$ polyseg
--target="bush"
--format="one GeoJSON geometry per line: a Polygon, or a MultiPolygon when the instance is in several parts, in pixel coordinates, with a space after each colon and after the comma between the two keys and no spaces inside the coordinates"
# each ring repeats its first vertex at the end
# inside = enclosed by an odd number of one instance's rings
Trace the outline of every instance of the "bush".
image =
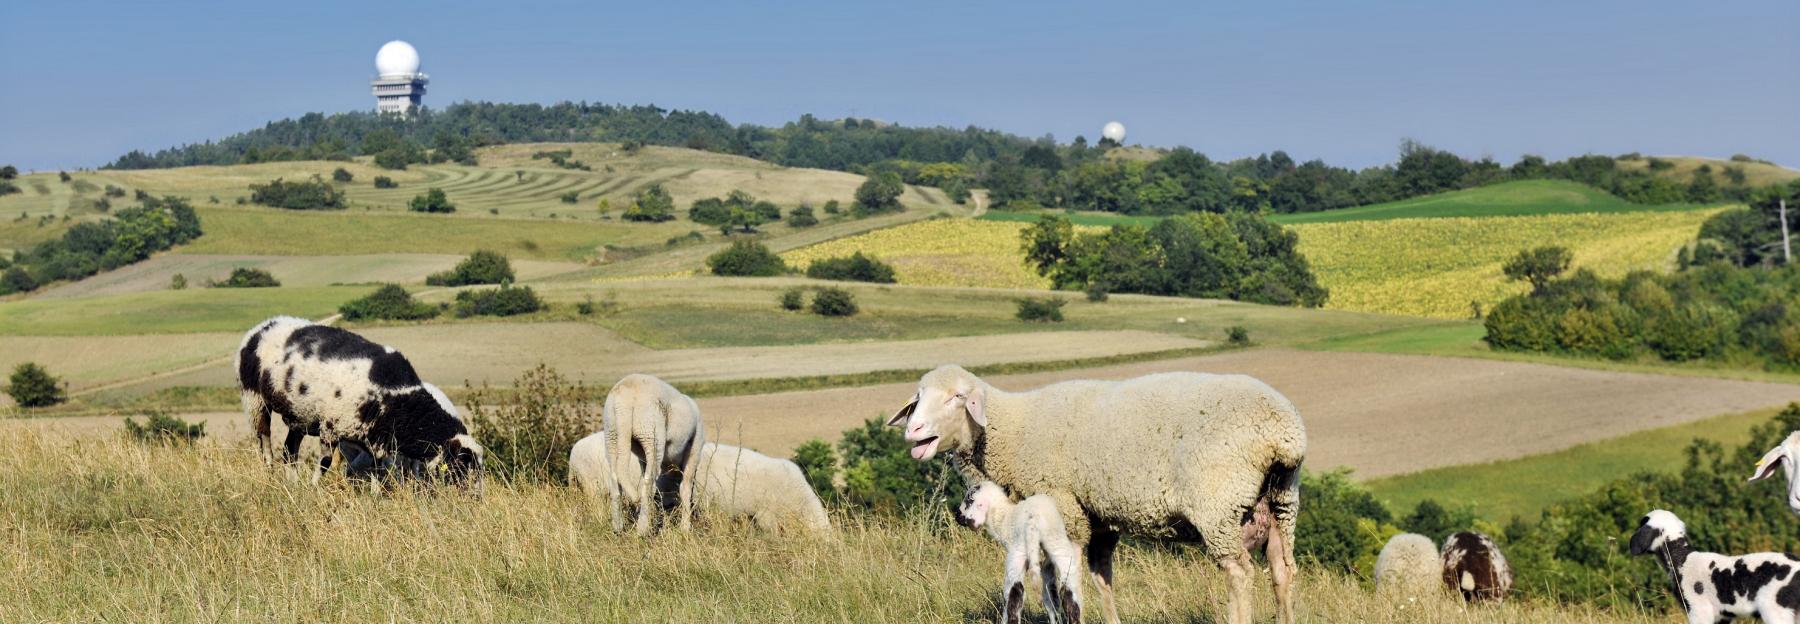
{"type": "Polygon", "coordinates": [[[578,314],[584,316],[591,316],[595,310],[595,304],[590,294],[580,302],[576,303],[576,309],[578,314]]]}
{"type": "Polygon", "coordinates": [[[416,196],[409,202],[409,209],[415,212],[436,213],[451,213],[455,212],[455,206],[449,202],[444,192],[437,188],[430,188],[427,193],[416,196]]]}
{"type": "Polygon", "coordinates": [[[489,473],[505,481],[559,485],[567,483],[569,450],[576,442],[601,428],[597,392],[578,382],[572,382],[543,363],[517,378],[510,389],[494,389],[485,385],[469,394],[467,404],[471,433],[485,448],[484,466],[489,473]]]}
{"type": "Polygon", "coordinates": [[[882,262],[875,258],[863,255],[859,250],[849,257],[830,258],[814,262],[806,270],[807,277],[817,279],[879,283],[896,283],[895,272],[892,266],[882,262]]]}
{"type": "Polygon", "coordinates": [[[404,170],[411,160],[411,156],[405,148],[395,147],[377,153],[374,158],[374,163],[379,167],[392,170],[404,170]]]}
{"type": "Polygon", "coordinates": [[[171,276],[170,287],[171,290],[184,290],[187,286],[187,280],[183,274],[178,273],[171,276]]]}
{"type": "Polygon", "coordinates": [[[792,460],[801,470],[809,484],[822,501],[831,502],[837,500],[838,494],[833,480],[838,468],[837,457],[830,444],[820,439],[815,438],[807,441],[796,448],[792,460]]]}
{"type": "Polygon", "coordinates": [[[708,257],[706,262],[712,273],[721,276],[755,276],[764,277],[781,275],[787,271],[787,266],[781,258],[759,242],[741,240],[733,242],[731,246],[708,257]]]}
{"type": "Polygon", "coordinates": [[[210,283],[208,286],[222,288],[250,288],[279,287],[280,283],[272,274],[265,270],[243,267],[234,269],[226,280],[222,282],[210,283]]]}
{"type": "Polygon", "coordinates": [[[854,315],[860,311],[851,292],[838,288],[828,287],[819,289],[815,295],[811,304],[811,310],[817,315],[832,317],[845,317],[854,315]]]}
{"type": "Polygon", "coordinates": [[[672,248],[704,241],[704,235],[698,231],[691,231],[686,234],[672,237],[665,241],[665,247],[672,248]]]}
{"type": "Polygon", "coordinates": [[[338,167],[332,173],[332,178],[335,182],[344,183],[349,183],[353,181],[353,174],[346,169],[341,167],[338,167]]]}
{"type": "Polygon", "coordinates": [[[854,211],[859,216],[863,216],[900,211],[904,209],[898,198],[905,191],[899,175],[893,172],[883,172],[868,177],[856,190],[854,211]]]}
{"type": "Polygon", "coordinates": [[[267,206],[295,210],[330,210],[343,209],[345,205],[343,193],[338,190],[315,175],[310,181],[290,182],[278,178],[266,184],[253,184],[249,187],[252,192],[250,201],[267,206]]]}
{"type": "Polygon", "coordinates": [[[53,376],[43,367],[31,362],[27,362],[17,365],[10,377],[7,392],[19,406],[30,408],[54,405],[66,401],[66,396],[59,379],[53,376]]]}
{"type": "Polygon", "coordinates": [[[457,286],[483,284],[498,284],[515,280],[515,275],[507,257],[499,253],[485,250],[478,250],[460,262],[450,271],[431,274],[427,277],[426,284],[437,286],[457,286]]]}
{"type": "Polygon", "coordinates": [[[344,304],[338,308],[346,320],[354,321],[375,319],[384,320],[417,320],[435,317],[439,311],[438,307],[415,301],[404,288],[396,284],[386,284],[369,295],[344,304]]]}
{"type": "Polygon", "coordinates": [[[1506,262],[1502,268],[1504,274],[1508,279],[1526,281],[1531,284],[1534,293],[1543,293],[1547,283],[1569,268],[1573,255],[1566,247],[1546,246],[1523,251],[1506,262]]]}
{"type": "Polygon", "coordinates": [[[0,166],[0,180],[12,180],[16,178],[18,174],[18,169],[13,165],[7,165],[3,166],[0,166]]]}
{"type": "Polygon", "coordinates": [[[801,228],[816,226],[819,222],[810,206],[802,205],[791,210],[788,216],[787,223],[790,227],[801,228]]]}
{"type": "Polygon", "coordinates": [[[962,480],[948,461],[920,462],[910,458],[911,444],[905,440],[899,429],[885,426],[882,418],[871,418],[857,428],[845,431],[836,447],[841,458],[843,487],[841,491],[830,484],[834,481],[828,467],[829,453],[821,453],[815,444],[810,449],[803,471],[815,489],[826,488],[830,495],[822,495],[822,499],[859,509],[881,513],[899,514],[918,510],[933,511],[943,509],[947,496],[958,496],[962,480]]]}
{"type": "Polygon", "coordinates": [[[107,197],[115,198],[124,197],[126,193],[123,188],[109,184],[104,187],[103,195],[107,197]]]}
{"type": "Polygon", "coordinates": [[[1398,521],[1398,527],[1404,531],[1426,535],[1439,542],[1453,532],[1468,530],[1472,528],[1476,519],[1472,508],[1464,507],[1453,510],[1446,508],[1433,499],[1426,499],[1419,502],[1412,511],[1398,521]]]}
{"type": "Polygon", "coordinates": [[[1107,286],[1101,282],[1096,282],[1087,286],[1084,290],[1087,301],[1097,303],[1109,301],[1110,292],[1107,286]]]}
{"type": "Polygon", "coordinates": [[[624,211],[622,218],[629,221],[640,222],[662,222],[675,219],[673,197],[659,184],[652,184],[638,193],[633,204],[624,211]]]}
{"type": "Polygon", "coordinates": [[[373,180],[374,188],[381,189],[386,189],[397,188],[398,184],[391,178],[387,176],[376,176],[373,180]]]}
{"type": "Polygon", "coordinates": [[[72,176],[65,171],[59,171],[58,176],[60,181],[64,183],[68,183],[72,180],[72,176]]]}
{"type": "Polygon", "coordinates": [[[28,292],[37,288],[39,284],[26,268],[16,265],[6,268],[5,272],[0,274],[0,295],[11,294],[21,292],[28,292]]]}
{"type": "Polygon", "coordinates": [[[139,442],[171,445],[193,443],[206,435],[204,422],[187,422],[181,419],[158,412],[152,412],[145,415],[145,421],[142,425],[129,416],[123,419],[127,434],[131,438],[139,442]]]}
{"type": "Polygon", "coordinates": [[[1671,313],[1656,319],[1648,336],[1649,345],[1661,358],[1671,361],[1696,360],[1720,354],[1737,325],[1736,315],[1728,308],[1708,302],[1690,302],[1680,305],[1671,313]]]}
{"type": "Polygon", "coordinates": [[[1042,299],[1030,298],[1024,298],[1016,300],[1017,307],[1016,318],[1023,321],[1034,322],[1062,322],[1064,318],[1061,309],[1067,302],[1059,298],[1051,297],[1042,299]]]}
{"type": "Polygon", "coordinates": [[[829,200],[824,204],[823,209],[826,214],[835,215],[840,214],[841,210],[839,201],[834,199],[835,200],[829,200]]]}
{"type": "Polygon", "coordinates": [[[805,307],[804,300],[804,290],[799,288],[792,288],[782,293],[779,298],[780,307],[785,310],[792,311],[797,311],[801,310],[805,307]]]}
{"type": "Polygon", "coordinates": [[[1228,343],[1237,346],[1242,346],[1250,344],[1249,332],[1246,327],[1238,326],[1232,326],[1227,329],[1227,335],[1228,343]]]}
{"type": "Polygon", "coordinates": [[[502,284],[500,288],[458,292],[453,307],[456,315],[460,318],[480,315],[485,316],[510,316],[535,312],[543,308],[543,304],[530,287],[513,287],[509,284],[502,284]]]}
{"type": "Polygon", "coordinates": [[[560,200],[562,203],[571,204],[579,203],[579,191],[571,191],[561,195],[560,200]]]}
{"type": "Polygon", "coordinates": [[[1388,538],[1401,531],[1392,525],[1392,515],[1384,505],[1369,492],[1351,479],[1347,470],[1338,470],[1321,474],[1303,473],[1301,485],[1306,501],[1300,506],[1295,539],[1295,551],[1302,564],[1324,567],[1340,573],[1359,574],[1371,569],[1379,550],[1388,538]]]}
{"type": "Polygon", "coordinates": [[[22,193],[22,190],[15,183],[8,181],[0,181],[0,196],[12,194],[22,193]]]}

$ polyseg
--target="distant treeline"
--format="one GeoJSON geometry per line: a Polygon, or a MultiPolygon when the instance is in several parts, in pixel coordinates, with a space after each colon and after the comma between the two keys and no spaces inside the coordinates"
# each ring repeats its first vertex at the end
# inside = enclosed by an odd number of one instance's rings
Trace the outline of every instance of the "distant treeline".
{"type": "Polygon", "coordinates": [[[110,220],[78,223],[65,232],[61,238],[45,241],[28,250],[15,251],[10,259],[0,257],[0,295],[31,291],[45,284],[60,280],[77,280],[146,259],[152,254],[195,239],[202,234],[199,218],[190,205],[180,197],[168,196],[159,199],[145,195],[140,206],[117,211],[110,220]]]}
{"type": "Polygon", "coordinates": [[[413,162],[474,162],[468,147],[521,142],[612,142],[683,147],[746,156],[782,165],[875,174],[893,172],[908,184],[935,186],[962,202],[973,188],[987,188],[992,205],[1022,210],[1036,207],[1160,215],[1243,209],[1291,214],[1378,203],[1520,179],[1564,179],[1592,185],[1632,202],[1648,204],[1741,200],[1749,193],[1741,166],[1703,167],[1684,180],[1660,174],[1674,163],[1638,156],[1582,156],[1552,163],[1531,154],[1508,166],[1487,158],[1473,160],[1411,141],[1403,141],[1395,164],[1355,170],[1314,160],[1299,163],[1283,151],[1218,163],[1193,150],[1180,147],[1152,160],[1107,155],[1118,145],[1104,139],[1091,146],[1083,136],[1063,145],[1048,137],[1034,139],[983,128],[909,127],[857,119],[826,121],[808,115],[780,127],[733,125],[717,114],[642,106],[565,103],[550,106],[477,102],[455,104],[441,111],[423,109],[412,119],[366,112],[303,115],[214,142],[187,145],[148,154],[136,150],[105,166],[114,170],[378,156],[392,169],[413,162]],[[1647,160],[1644,167],[1620,167],[1629,160],[1647,160]]]}

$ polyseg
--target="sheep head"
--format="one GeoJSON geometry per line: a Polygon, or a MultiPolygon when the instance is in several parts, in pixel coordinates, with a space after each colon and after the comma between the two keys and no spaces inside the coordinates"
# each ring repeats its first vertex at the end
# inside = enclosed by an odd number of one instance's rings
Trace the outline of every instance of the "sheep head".
{"type": "Polygon", "coordinates": [[[483,483],[485,449],[471,436],[465,433],[455,435],[442,445],[441,453],[427,465],[432,474],[442,474],[446,481],[463,486],[478,494],[482,491],[483,483]]]}
{"type": "Polygon", "coordinates": [[[957,509],[955,514],[957,523],[970,528],[981,528],[989,519],[990,513],[1000,506],[1010,502],[1003,488],[991,481],[983,481],[968,490],[962,502],[957,509]]]}
{"type": "Polygon", "coordinates": [[[927,373],[921,380],[914,397],[891,418],[887,425],[904,427],[906,440],[914,444],[910,454],[917,461],[929,461],[939,452],[951,452],[973,446],[988,424],[985,410],[988,386],[977,377],[958,366],[946,365],[927,373]]]}
{"type": "Polygon", "coordinates": [[[1750,481],[1757,481],[1773,475],[1778,467],[1784,470],[1788,481],[1788,490],[1787,501],[1791,510],[1800,515],[1800,480],[1795,479],[1800,471],[1800,464],[1796,463],[1797,453],[1800,453],[1800,432],[1794,432],[1763,456],[1757,463],[1750,481]]]}
{"type": "Polygon", "coordinates": [[[1640,520],[1640,525],[1630,541],[1629,551],[1633,556],[1656,552],[1663,549],[1671,542],[1685,538],[1685,525],[1672,512],[1658,509],[1650,512],[1640,520]]]}

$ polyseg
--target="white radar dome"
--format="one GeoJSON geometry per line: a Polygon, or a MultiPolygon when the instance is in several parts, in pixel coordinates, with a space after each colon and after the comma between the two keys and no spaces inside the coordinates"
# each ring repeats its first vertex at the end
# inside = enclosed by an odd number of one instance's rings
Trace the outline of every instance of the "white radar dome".
{"type": "Polygon", "coordinates": [[[1105,124],[1102,131],[1102,136],[1115,142],[1122,144],[1126,136],[1126,128],[1119,122],[1113,121],[1105,124]]]}
{"type": "Polygon", "coordinates": [[[395,40],[384,44],[378,51],[375,62],[378,75],[382,77],[389,77],[410,76],[418,73],[420,66],[420,59],[415,47],[403,41],[395,40]]]}

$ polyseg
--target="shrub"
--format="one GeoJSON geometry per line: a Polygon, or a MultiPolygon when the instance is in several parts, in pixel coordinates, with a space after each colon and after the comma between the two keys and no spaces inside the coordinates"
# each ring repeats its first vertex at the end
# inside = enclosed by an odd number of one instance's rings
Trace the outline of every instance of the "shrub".
{"type": "Polygon", "coordinates": [[[380,189],[386,189],[397,188],[398,184],[391,178],[387,176],[376,176],[373,180],[374,187],[380,189]]]}
{"type": "Polygon", "coordinates": [[[145,415],[145,421],[142,425],[129,416],[123,419],[127,434],[130,438],[140,442],[170,445],[193,443],[206,435],[204,422],[190,422],[158,412],[151,412],[145,415]]]}
{"type": "Polygon", "coordinates": [[[1695,360],[1720,354],[1737,325],[1736,315],[1730,309],[1708,302],[1689,302],[1679,306],[1671,313],[1656,319],[1647,337],[1649,345],[1661,358],[1671,361],[1695,360]]]}
{"type": "Polygon", "coordinates": [[[266,184],[252,184],[249,188],[252,192],[250,200],[255,203],[278,208],[298,210],[332,210],[345,208],[343,193],[318,177],[314,176],[310,181],[290,182],[278,178],[266,184]]]}
{"type": "Polygon", "coordinates": [[[394,147],[377,153],[374,158],[374,163],[379,167],[392,170],[404,170],[411,160],[410,155],[406,149],[399,147],[394,147]]]}
{"type": "Polygon", "coordinates": [[[344,304],[338,308],[346,320],[355,321],[372,319],[389,320],[417,320],[435,317],[439,311],[438,307],[415,301],[404,288],[396,284],[386,284],[369,295],[344,304]]]}
{"type": "Polygon", "coordinates": [[[811,206],[806,205],[802,205],[791,210],[788,216],[787,223],[790,227],[801,228],[816,226],[819,222],[811,206]]]}
{"type": "Polygon", "coordinates": [[[68,183],[72,180],[72,176],[65,171],[59,171],[58,176],[60,181],[64,183],[68,183]]]}
{"type": "Polygon", "coordinates": [[[1541,304],[1540,300],[1527,297],[1513,297],[1502,302],[1489,311],[1483,322],[1485,333],[1484,339],[1491,347],[1501,350],[1530,351],[1552,351],[1556,345],[1553,327],[1545,310],[1548,306],[1541,304]]]}
{"type": "Polygon", "coordinates": [[[786,272],[787,268],[783,260],[759,242],[741,240],[733,242],[731,246],[708,257],[706,262],[712,273],[721,276],[758,276],[763,277],[780,275],[786,272]]]}
{"type": "Polygon", "coordinates": [[[675,219],[673,197],[659,184],[652,184],[639,191],[633,204],[624,211],[622,219],[637,222],[661,222],[675,219]]]}
{"type": "Polygon", "coordinates": [[[665,241],[665,247],[671,248],[704,241],[704,235],[698,231],[691,231],[686,234],[672,237],[665,241]]]}
{"type": "Polygon", "coordinates": [[[1386,507],[1368,491],[1353,481],[1344,469],[1321,474],[1303,473],[1301,484],[1307,502],[1300,507],[1295,540],[1296,557],[1305,565],[1309,564],[1328,568],[1336,572],[1354,574],[1371,569],[1379,550],[1388,538],[1400,531],[1392,525],[1392,516],[1386,507]]]}
{"type": "Polygon", "coordinates": [[[1609,305],[1598,309],[1576,307],[1565,310],[1557,320],[1555,331],[1556,343],[1563,349],[1573,353],[1602,356],[1614,359],[1623,359],[1635,353],[1635,332],[1621,322],[1627,310],[1618,306],[1609,305]]]}
{"type": "Polygon", "coordinates": [[[456,315],[460,318],[480,315],[485,316],[510,316],[535,312],[543,308],[543,304],[530,287],[513,287],[509,284],[503,283],[500,288],[458,292],[453,307],[456,315]]]}
{"type": "Polygon", "coordinates": [[[109,184],[104,187],[103,195],[107,197],[117,198],[124,197],[126,193],[123,188],[109,184]]]}
{"type": "Polygon", "coordinates": [[[819,289],[815,295],[811,304],[811,309],[815,314],[832,317],[843,317],[855,315],[859,310],[852,293],[840,288],[827,287],[819,289]]]}
{"type": "Polygon", "coordinates": [[[857,251],[852,256],[826,259],[813,262],[806,270],[807,277],[817,279],[882,283],[896,283],[895,272],[892,266],[857,251]]]}
{"type": "Polygon", "coordinates": [[[409,202],[409,209],[415,212],[436,213],[451,213],[455,212],[455,206],[449,202],[444,192],[437,188],[430,188],[427,193],[416,196],[409,202]]]}
{"type": "Polygon", "coordinates": [[[10,165],[0,166],[0,180],[12,180],[16,178],[18,174],[18,170],[14,165],[10,165]]]}
{"type": "Polygon", "coordinates": [[[809,484],[821,500],[829,502],[837,500],[838,495],[834,481],[834,477],[838,468],[837,457],[830,444],[820,439],[815,438],[807,441],[796,448],[792,460],[801,470],[809,484]]]}
{"type": "MultiPolygon", "coordinates": [[[[911,444],[905,440],[899,429],[885,426],[882,418],[871,418],[858,427],[844,432],[837,446],[842,461],[844,486],[840,495],[833,498],[848,506],[881,513],[903,513],[915,510],[941,508],[946,494],[956,495],[952,488],[961,488],[961,478],[948,461],[920,462],[910,458],[911,444]]],[[[809,482],[819,477],[815,474],[808,474],[809,482]]]]}
{"type": "Polygon", "coordinates": [[[243,267],[234,269],[226,280],[222,282],[210,283],[209,286],[223,288],[250,288],[279,287],[280,283],[272,274],[265,270],[243,267]]]}
{"type": "Polygon", "coordinates": [[[1109,300],[1110,293],[1108,288],[1103,282],[1096,282],[1087,286],[1084,290],[1086,298],[1089,302],[1105,302],[1109,300]]]}
{"type": "Polygon", "coordinates": [[[66,396],[59,379],[51,375],[48,370],[31,361],[17,365],[10,377],[7,392],[18,405],[28,408],[50,406],[66,401],[66,396]]]}
{"type": "Polygon", "coordinates": [[[779,304],[782,309],[790,311],[797,311],[801,310],[805,307],[804,298],[804,290],[800,288],[792,288],[782,293],[779,298],[779,304]]]}
{"type": "Polygon", "coordinates": [[[1232,326],[1227,329],[1227,335],[1228,343],[1233,345],[1240,346],[1248,345],[1250,341],[1249,333],[1248,329],[1242,326],[1232,326]]]}
{"type": "Polygon", "coordinates": [[[338,167],[332,173],[332,178],[335,182],[344,183],[348,183],[353,181],[353,174],[346,169],[341,167],[338,167]]]}
{"type": "Polygon", "coordinates": [[[1061,322],[1065,319],[1061,310],[1067,300],[1051,297],[1042,299],[1032,298],[1024,298],[1016,300],[1017,307],[1016,318],[1023,321],[1034,322],[1061,322]]]}
{"type": "Polygon", "coordinates": [[[584,316],[591,316],[595,310],[595,304],[591,296],[589,295],[575,305],[578,314],[584,316]]]}
{"type": "Polygon", "coordinates": [[[0,181],[0,196],[12,194],[22,193],[22,191],[15,183],[8,181],[0,181]]]}
{"type": "Polygon", "coordinates": [[[854,211],[859,216],[864,216],[899,211],[905,209],[897,199],[905,191],[898,173],[890,172],[883,172],[871,176],[856,189],[854,211]]]}
{"type": "Polygon", "coordinates": [[[1453,510],[1449,509],[1432,499],[1426,499],[1419,502],[1411,512],[1399,520],[1398,527],[1403,531],[1421,534],[1432,537],[1434,541],[1440,541],[1451,533],[1471,529],[1475,521],[1475,514],[1471,508],[1463,507],[1453,510]]]}
{"type": "Polygon", "coordinates": [[[4,273],[0,273],[0,295],[10,294],[20,292],[28,292],[37,288],[39,284],[25,267],[15,265],[6,269],[4,273]]]}
{"type": "Polygon", "coordinates": [[[1567,270],[1572,260],[1572,254],[1567,248],[1552,246],[1545,246],[1524,251],[1506,262],[1501,269],[1508,279],[1526,281],[1531,284],[1534,293],[1543,293],[1548,282],[1567,270]]]}
{"type": "Polygon", "coordinates": [[[561,195],[560,199],[562,203],[571,204],[579,203],[579,191],[571,191],[561,195]]]}
{"type": "Polygon", "coordinates": [[[187,286],[187,280],[183,274],[178,273],[171,276],[170,287],[171,290],[184,290],[187,286]]]}
{"type": "Polygon", "coordinates": [[[485,447],[484,467],[489,473],[506,481],[562,485],[568,481],[568,451],[575,443],[601,427],[596,392],[577,382],[572,382],[543,363],[515,379],[512,389],[494,389],[485,385],[471,392],[467,402],[471,432],[485,447]]]}
{"type": "Polygon", "coordinates": [[[836,215],[841,213],[841,209],[839,201],[834,199],[835,200],[829,200],[824,204],[823,209],[826,214],[836,215]]]}
{"type": "Polygon", "coordinates": [[[426,281],[427,285],[444,286],[457,286],[481,284],[498,284],[511,281],[516,277],[507,257],[499,253],[485,250],[477,250],[455,266],[452,270],[429,275],[426,281]]]}

